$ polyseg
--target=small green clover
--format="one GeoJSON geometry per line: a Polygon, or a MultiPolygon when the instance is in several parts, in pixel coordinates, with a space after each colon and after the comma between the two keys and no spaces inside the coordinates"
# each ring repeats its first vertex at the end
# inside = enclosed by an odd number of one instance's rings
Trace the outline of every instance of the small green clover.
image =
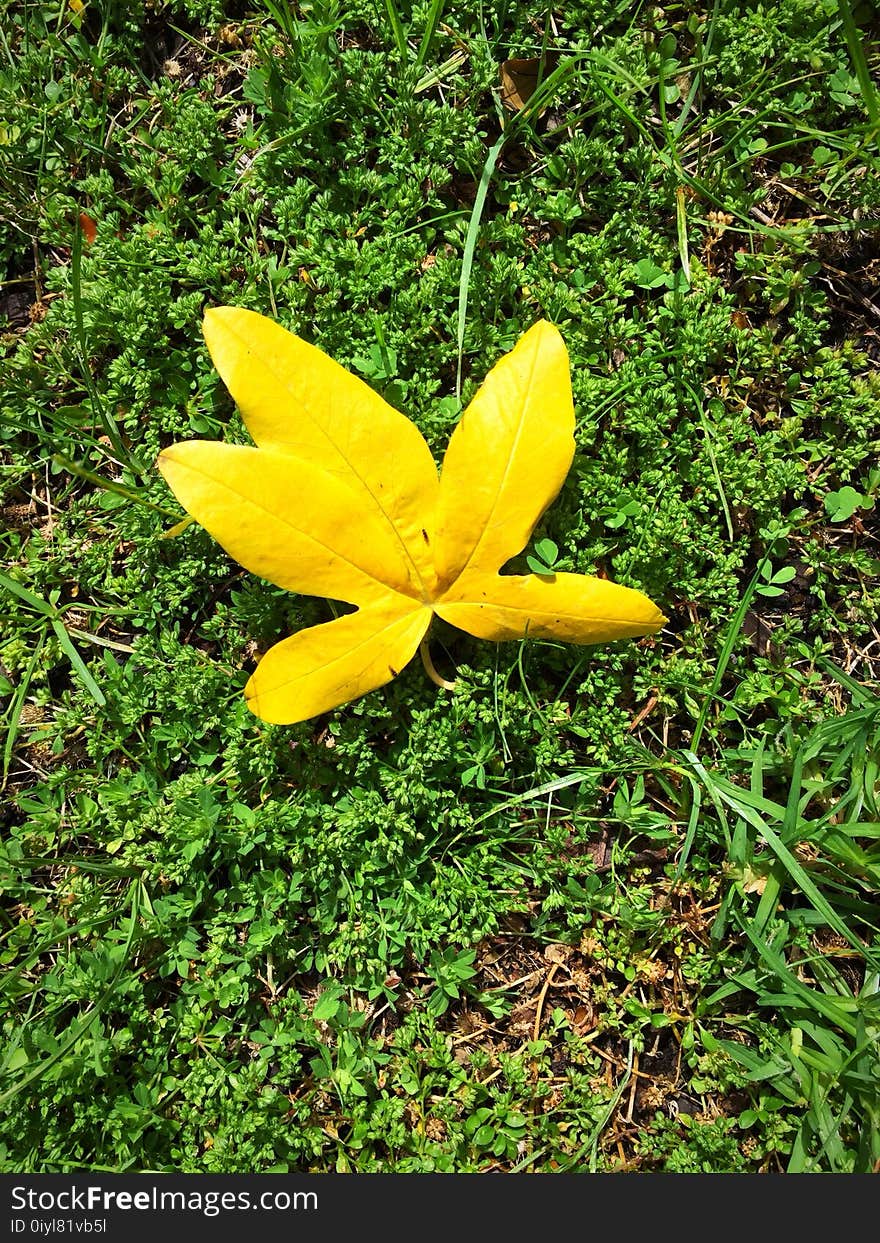
{"type": "Polygon", "coordinates": [[[369,346],[367,355],[357,355],[352,360],[353,366],[369,380],[383,380],[392,378],[397,375],[398,361],[396,352],[392,347],[374,344],[369,346]]]}
{"type": "Polygon", "coordinates": [[[638,501],[622,496],[612,504],[603,508],[601,512],[605,515],[604,520],[604,526],[614,530],[624,527],[631,518],[640,514],[642,508],[638,501]]]}
{"type": "Polygon", "coordinates": [[[548,537],[535,542],[535,556],[529,554],[526,559],[528,567],[533,573],[544,576],[553,576],[556,571],[556,565],[559,554],[558,546],[548,537]]]}
{"type": "Polygon", "coordinates": [[[772,566],[769,561],[765,561],[761,567],[760,576],[765,580],[756,587],[756,592],[766,597],[776,597],[784,594],[782,587],[793,580],[796,574],[794,566],[784,566],[774,572],[772,566]]]}
{"type": "Polygon", "coordinates": [[[872,509],[874,504],[874,499],[857,491],[848,484],[837,491],[828,493],[824,499],[825,508],[832,523],[840,523],[848,521],[858,509],[872,509]]]}
{"type": "Polygon", "coordinates": [[[640,288],[653,289],[660,287],[672,287],[672,275],[658,266],[649,258],[645,257],[633,264],[633,283],[640,288]]]}

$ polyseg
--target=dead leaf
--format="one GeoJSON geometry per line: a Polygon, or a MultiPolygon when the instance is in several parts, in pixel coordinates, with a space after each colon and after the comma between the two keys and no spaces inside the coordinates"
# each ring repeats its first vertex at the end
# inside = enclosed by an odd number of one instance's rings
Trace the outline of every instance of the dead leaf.
{"type": "MultiPolygon", "coordinates": [[[[513,111],[520,111],[526,106],[541,82],[545,81],[555,67],[558,60],[558,53],[548,52],[544,57],[520,58],[506,60],[500,65],[501,88],[501,101],[504,106],[513,111]]],[[[539,116],[546,110],[540,109],[539,116]]]]}
{"type": "Polygon", "coordinates": [[[575,949],[570,945],[562,943],[551,943],[544,947],[543,954],[545,960],[552,963],[563,965],[569,961],[575,949]]]}
{"type": "Polygon", "coordinates": [[[89,246],[96,240],[97,234],[97,224],[86,212],[79,212],[79,224],[85,243],[89,246]]]}

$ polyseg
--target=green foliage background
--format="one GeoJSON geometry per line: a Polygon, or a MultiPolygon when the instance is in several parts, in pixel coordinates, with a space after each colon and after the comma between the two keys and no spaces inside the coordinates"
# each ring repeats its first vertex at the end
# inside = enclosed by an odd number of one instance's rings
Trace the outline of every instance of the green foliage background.
{"type": "Polygon", "coordinates": [[[552,12],[531,3],[456,4],[94,3],[78,14],[64,3],[0,5],[2,406],[4,779],[1,1104],[17,1122],[0,1145],[2,1169],[294,1170],[868,1170],[879,1160],[878,1059],[876,560],[880,388],[875,367],[878,186],[876,55],[860,11],[826,0],[642,8],[579,0],[552,12]],[[327,602],[294,597],[242,573],[200,528],[163,539],[180,515],[152,464],[172,439],[246,437],[199,336],[204,306],[226,302],[268,313],[363,376],[416,421],[439,458],[462,407],[493,362],[539,317],[558,323],[570,351],[579,431],[574,470],[535,537],[553,539],[560,569],[604,573],[650,594],[672,619],[657,639],[582,650],[540,643],[493,646],[438,626],[433,648],[457,689],[438,692],[414,663],[388,687],[315,723],[271,728],[250,717],[240,693],[257,653],[280,636],[331,616],[327,602]],[[514,121],[498,102],[499,62],[551,50],[542,108],[514,121]],[[457,395],[459,308],[466,289],[461,395],[457,395]],[[81,211],[98,225],[91,245],[76,226],[81,211]]]}

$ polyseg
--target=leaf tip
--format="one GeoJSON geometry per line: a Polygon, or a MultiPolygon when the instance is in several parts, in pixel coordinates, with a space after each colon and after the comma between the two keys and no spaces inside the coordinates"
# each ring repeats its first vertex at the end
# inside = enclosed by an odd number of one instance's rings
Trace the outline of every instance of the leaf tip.
{"type": "Polygon", "coordinates": [[[220,335],[224,329],[234,330],[236,321],[241,321],[244,317],[251,316],[255,319],[263,319],[264,317],[239,307],[228,305],[208,306],[203,313],[202,326],[202,334],[213,356],[215,348],[219,345],[220,335]]]}
{"type": "Polygon", "coordinates": [[[530,329],[523,336],[523,341],[531,336],[542,349],[552,344],[559,346],[565,351],[564,340],[558,326],[546,319],[540,319],[534,323],[530,329]]]}

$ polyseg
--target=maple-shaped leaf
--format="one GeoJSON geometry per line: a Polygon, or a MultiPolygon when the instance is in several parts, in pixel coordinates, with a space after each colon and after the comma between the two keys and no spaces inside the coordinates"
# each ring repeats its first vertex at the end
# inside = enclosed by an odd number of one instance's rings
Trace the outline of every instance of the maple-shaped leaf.
{"type": "Polygon", "coordinates": [[[565,480],[574,452],[574,416],[566,348],[557,329],[543,320],[532,327],[491,371],[452,434],[439,477],[429,449],[416,427],[363,382],[318,350],[258,313],[222,306],[206,312],[203,332],[215,365],[237,404],[256,448],[198,441],[175,444],[160,454],[158,466],[182,506],[246,569],[286,589],[352,603],[357,611],[283,639],[265,654],[244,690],[251,711],[267,722],[289,724],[307,719],[387,684],[408,662],[422,643],[434,614],[477,637],[496,641],[537,637],[589,644],[655,633],[667,620],[646,595],[598,578],[567,573],[502,577],[501,567],[524,549],[535,526],[565,480]]]}

